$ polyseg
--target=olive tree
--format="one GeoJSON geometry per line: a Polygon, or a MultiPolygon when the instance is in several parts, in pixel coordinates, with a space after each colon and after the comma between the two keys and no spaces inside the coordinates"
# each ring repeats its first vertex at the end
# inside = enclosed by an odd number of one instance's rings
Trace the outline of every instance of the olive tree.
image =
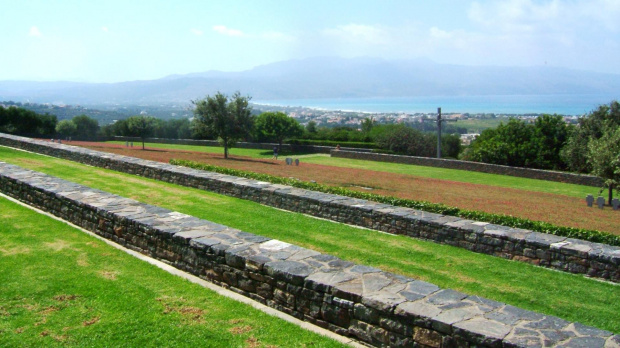
{"type": "Polygon", "coordinates": [[[257,116],[254,124],[256,133],[259,138],[272,140],[277,142],[279,146],[278,149],[280,151],[284,139],[303,135],[303,127],[294,119],[281,112],[265,112],[257,116]]]}
{"type": "Polygon", "coordinates": [[[613,192],[614,188],[620,188],[620,126],[616,127],[607,127],[600,139],[592,139],[588,144],[588,162],[592,169],[593,174],[603,179],[605,185],[608,189],[608,204],[612,205],[613,192]]]}
{"type": "Polygon", "coordinates": [[[213,96],[207,96],[203,99],[192,101],[195,107],[194,109],[195,121],[199,127],[216,136],[224,147],[224,157],[228,159],[228,151],[237,141],[243,139],[248,136],[252,126],[251,108],[249,104],[250,97],[242,97],[238,91],[230,97],[218,92],[213,96]]]}
{"type": "Polygon", "coordinates": [[[145,149],[144,143],[146,138],[152,135],[154,131],[156,123],[156,119],[151,116],[147,116],[142,115],[138,116],[134,116],[130,117],[126,120],[128,132],[132,136],[140,137],[142,142],[142,149],[145,149]]]}

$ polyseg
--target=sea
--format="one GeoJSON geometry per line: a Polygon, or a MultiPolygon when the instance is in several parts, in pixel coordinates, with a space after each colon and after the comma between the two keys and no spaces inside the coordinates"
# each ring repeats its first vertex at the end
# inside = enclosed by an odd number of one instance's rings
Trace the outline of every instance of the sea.
{"type": "Polygon", "coordinates": [[[620,100],[620,90],[617,95],[585,94],[539,95],[495,95],[473,96],[436,96],[389,98],[345,98],[323,99],[294,99],[272,100],[252,100],[253,104],[280,106],[313,108],[318,109],[373,113],[435,113],[438,107],[442,107],[442,113],[489,113],[509,115],[538,114],[551,114],[579,116],[584,115],[596,109],[603,104],[608,104],[613,100],[620,100]]]}

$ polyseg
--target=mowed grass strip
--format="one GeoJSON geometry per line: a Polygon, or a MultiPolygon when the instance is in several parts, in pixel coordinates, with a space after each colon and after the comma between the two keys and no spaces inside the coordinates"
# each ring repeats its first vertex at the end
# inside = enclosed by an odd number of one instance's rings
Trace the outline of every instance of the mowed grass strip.
{"type": "MultiPolygon", "coordinates": [[[[331,157],[320,154],[313,156],[309,154],[302,154],[303,162],[339,167],[359,169],[409,175],[416,177],[420,177],[467,183],[480,184],[492,186],[511,188],[527,191],[550,193],[572,197],[583,198],[589,194],[596,194],[599,189],[594,187],[549,181],[524,178],[454,169],[384,162],[331,157]]],[[[169,149],[210,153],[223,154],[223,147],[145,143],[148,148],[169,149]]],[[[272,158],[272,152],[268,150],[232,148],[229,154],[233,156],[245,156],[255,158],[272,158]]],[[[284,160],[284,156],[298,157],[294,154],[280,153],[280,159],[284,160]]],[[[124,145],[124,142],[107,142],[110,143],[124,145]]],[[[136,142],[133,147],[137,147],[136,142]]]]}
{"type": "Polygon", "coordinates": [[[343,345],[223,296],[152,266],[70,226],[0,197],[0,347],[38,347],[61,346],[118,347],[259,347],[292,346],[345,347],[343,345]]]}
{"type": "Polygon", "coordinates": [[[620,333],[620,300],[620,286],[517,262],[475,253],[462,249],[404,237],[389,235],[313,218],[301,214],[286,212],[247,201],[116,172],[87,166],[77,163],[23,152],[0,147],[1,160],[82,184],[240,229],[249,232],[277,239],[333,255],[361,264],[370,265],[392,272],[431,282],[445,288],[450,288],[528,309],[620,333]]]}

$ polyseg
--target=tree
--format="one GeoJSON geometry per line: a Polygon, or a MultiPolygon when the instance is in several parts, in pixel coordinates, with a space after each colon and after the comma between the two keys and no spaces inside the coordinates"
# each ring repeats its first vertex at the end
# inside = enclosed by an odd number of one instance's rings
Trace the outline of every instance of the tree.
{"type": "Polygon", "coordinates": [[[310,138],[316,135],[317,131],[317,124],[316,122],[312,120],[307,123],[305,130],[309,135],[310,138]]]}
{"type": "Polygon", "coordinates": [[[289,138],[303,135],[303,127],[294,119],[281,112],[265,112],[257,116],[254,123],[255,131],[259,138],[272,140],[278,142],[278,150],[281,150],[282,143],[285,138],[289,138]]]}
{"type": "Polygon", "coordinates": [[[86,140],[91,140],[95,138],[99,129],[98,121],[86,115],[81,115],[73,117],[72,121],[76,126],[76,137],[86,140]]]}
{"type": "Polygon", "coordinates": [[[566,168],[566,164],[562,159],[560,154],[562,149],[566,144],[573,127],[566,124],[562,116],[556,115],[549,115],[545,114],[537,118],[534,125],[535,131],[534,135],[535,139],[533,145],[538,146],[538,152],[535,164],[537,168],[561,170],[566,168]]]}
{"type": "Polygon", "coordinates": [[[538,147],[532,143],[535,131],[534,127],[528,125],[523,121],[514,119],[510,119],[507,124],[501,124],[495,128],[485,130],[473,141],[465,155],[466,160],[503,165],[523,167],[532,167],[537,155],[538,147]]]}
{"type": "Polygon", "coordinates": [[[395,153],[414,156],[433,157],[435,153],[436,136],[429,133],[423,133],[418,130],[402,125],[386,125],[379,127],[382,129],[376,131],[375,142],[378,147],[395,153]]]}
{"type": "Polygon", "coordinates": [[[155,127],[156,121],[155,117],[141,115],[139,116],[132,116],[127,119],[127,124],[128,130],[131,136],[141,137],[142,143],[142,149],[145,150],[144,141],[145,143],[145,138],[150,136],[153,132],[155,127]]]}
{"type": "Polygon", "coordinates": [[[218,137],[221,143],[224,147],[224,157],[228,159],[228,149],[233,146],[239,140],[247,137],[252,127],[251,109],[249,106],[250,97],[242,97],[238,91],[229,99],[225,94],[218,92],[213,96],[206,96],[204,99],[192,101],[195,106],[194,111],[195,119],[198,128],[204,128],[204,130],[218,137]]]}
{"type": "Polygon", "coordinates": [[[376,120],[372,117],[368,118],[367,116],[361,123],[361,128],[363,133],[368,134],[370,133],[372,129],[376,124],[376,120]]]}
{"type": "Polygon", "coordinates": [[[61,120],[56,126],[56,134],[57,132],[60,137],[68,137],[72,136],[76,133],[77,129],[76,125],[70,120],[61,120]]]}
{"type": "Polygon", "coordinates": [[[603,132],[602,136],[598,139],[591,140],[588,144],[588,162],[592,169],[592,174],[596,175],[604,180],[604,184],[608,189],[608,204],[612,205],[613,192],[614,188],[620,189],[620,126],[607,126],[603,132]]]}
{"type": "Polygon", "coordinates": [[[601,138],[608,127],[620,127],[620,103],[613,101],[608,105],[601,105],[598,109],[593,111],[585,117],[580,118],[578,127],[572,132],[566,145],[561,152],[561,156],[571,170],[584,173],[588,173],[592,171],[591,161],[587,161],[590,154],[589,149],[589,142],[601,138]]]}

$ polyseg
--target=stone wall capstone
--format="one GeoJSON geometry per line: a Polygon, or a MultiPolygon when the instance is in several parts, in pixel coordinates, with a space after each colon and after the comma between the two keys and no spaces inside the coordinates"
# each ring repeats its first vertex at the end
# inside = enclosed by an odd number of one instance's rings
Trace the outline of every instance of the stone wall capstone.
{"type": "Polygon", "coordinates": [[[573,273],[583,274],[620,283],[620,247],[569,238],[438,214],[359,199],[318,192],[194,169],[66,145],[8,135],[0,133],[0,144],[100,167],[253,201],[266,205],[390,233],[438,242],[478,252],[573,273]]]}
{"type": "Polygon", "coordinates": [[[595,176],[545,170],[516,167],[450,159],[441,159],[425,157],[407,156],[365,152],[343,150],[331,150],[331,157],[355,159],[395,163],[406,164],[472,171],[543,180],[567,183],[597,187],[603,187],[603,180],[595,176]]]}
{"type": "Polygon", "coordinates": [[[165,209],[149,205],[8,164],[0,162],[0,188],[3,193],[57,216],[131,249],[145,254],[298,318],[377,347],[618,347],[620,343],[620,337],[610,332],[525,310],[487,299],[441,288],[436,285],[346,261],[339,258],[165,209]]]}

